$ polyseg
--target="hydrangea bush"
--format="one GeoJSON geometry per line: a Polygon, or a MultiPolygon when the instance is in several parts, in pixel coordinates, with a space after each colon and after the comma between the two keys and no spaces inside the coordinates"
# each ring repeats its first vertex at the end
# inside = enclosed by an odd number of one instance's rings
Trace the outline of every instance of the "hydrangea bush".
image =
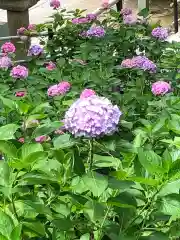
{"type": "Polygon", "coordinates": [[[69,12],[62,8],[59,0],[51,0],[50,5],[55,11],[53,22],[40,26],[32,25],[26,27],[22,26],[17,32],[21,40],[25,36],[29,37],[31,33],[49,29],[52,34],[48,40],[41,38],[41,45],[33,45],[27,52],[27,64],[17,63],[15,59],[16,49],[12,43],[8,42],[1,46],[0,71],[0,112],[0,150],[1,154],[0,167],[0,240],[18,240],[22,239],[39,240],[154,240],[179,239],[180,203],[179,193],[180,187],[179,165],[180,157],[180,106],[179,89],[180,83],[179,44],[167,42],[169,31],[158,25],[150,26],[143,10],[138,16],[129,9],[124,9],[119,13],[109,8],[109,1],[103,1],[102,6],[106,11],[101,21],[95,14],[86,14],[80,10],[69,12]]]}

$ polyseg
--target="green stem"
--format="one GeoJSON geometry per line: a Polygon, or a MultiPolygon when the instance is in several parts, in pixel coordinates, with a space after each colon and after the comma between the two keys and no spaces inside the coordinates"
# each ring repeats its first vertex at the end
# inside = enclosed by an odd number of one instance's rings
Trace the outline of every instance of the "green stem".
{"type": "Polygon", "coordinates": [[[14,201],[14,198],[12,194],[12,199],[11,200],[14,214],[15,215],[17,220],[19,221],[19,219],[16,209],[14,201]]]}
{"type": "Polygon", "coordinates": [[[90,146],[89,153],[89,171],[93,170],[92,169],[93,163],[93,139],[89,140],[89,148],[90,146]]]}

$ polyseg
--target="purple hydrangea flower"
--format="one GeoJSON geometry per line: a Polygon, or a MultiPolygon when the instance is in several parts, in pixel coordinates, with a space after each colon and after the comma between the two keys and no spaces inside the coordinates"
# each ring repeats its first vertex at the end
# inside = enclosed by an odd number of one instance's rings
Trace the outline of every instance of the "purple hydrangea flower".
{"type": "Polygon", "coordinates": [[[123,20],[124,24],[129,25],[135,25],[137,22],[137,16],[136,16],[132,14],[128,15],[124,15],[123,17],[123,20]]]}
{"type": "Polygon", "coordinates": [[[132,15],[132,9],[128,8],[124,8],[121,10],[121,14],[124,16],[128,15],[132,15]]]}
{"type": "Polygon", "coordinates": [[[164,40],[167,39],[168,35],[169,37],[168,29],[166,28],[160,27],[155,28],[153,29],[151,35],[152,33],[152,36],[160,40],[164,40]]]}
{"type": "Polygon", "coordinates": [[[97,15],[92,13],[88,14],[87,13],[86,18],[90,21],[92,21],[97,19],[97,15]]]}
{"type": "Polygon", "coordinates": [[[148,71],[152,73],[155,73],[157,69],[157,66],[150,60],[146,57],[144,56],[137,56],[130,59],[126,59],[122,61],[121,66],[121,67],[126,68],[136,68],[141,69],[145,71],[148,71]]]}
{"type": "Polygon", "coordinates": [[[84,17],[85,18],[76,18],[72,19],[72,23],[75,24],[80,24],[89,23],[89,19],[84,17]]]}
{"type": "Polygon", "coordinates": [[[24,79],[28,77],[28,69],[26,67],[19,65],[17,66],[12,68],[10,75],[14,78],[17,79],[24,79]]]}
{"type": "Polygon", "coordinates": [[[99,38],[104,37],[105,33],[105,31],[103,27],[99,26],[93,26],[86,32],[86,36],[89,37],[98,37],[99,38]]]}
{"type": "Polygon", "coordinates": [[[12,62],[10,58],[6,56],[2,57],[0,59],[0,68],[7,69],[12,66],[12,62]]]}
{"type": "Polygon", "coordinates": [[[152,90],[151,88],[152,93],[156,96],[160,95],[164,95],[169,92],[171,91],[171,85],[168,83],[164,81],[158,81],[152,84],[152,90]]]}
{"type": "Polygon", "coordinates": [[[111,102],[106,98],[94,95],[87,98],[79,99],[69,108],[65,115],[64,123],[65,129],[77,137],[85,136],[86,137],[100,137],[104,135],[110,135],[114,133],[117,129],[117,125],[119,121],[120,117],[122,113],[117,106],[113,106],[111,102]]]}
{"type": "Polygon", "coordinates": [[[29,48],[28,55],[29,56],[38,56],[42,54],[43,52],[43,48],[41,46],[37,45],[33,45],[29,48]]]}

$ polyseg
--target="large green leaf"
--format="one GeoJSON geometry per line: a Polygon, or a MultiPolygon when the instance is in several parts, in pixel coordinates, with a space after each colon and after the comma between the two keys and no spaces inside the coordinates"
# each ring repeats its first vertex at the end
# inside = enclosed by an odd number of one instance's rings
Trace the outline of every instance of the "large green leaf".
{"type": "Polygon", "coordinates": [[[17,148],[10,142],[0,140],[0,152],[1,152],[7,155],[8,157],[17,158],[17,148]]]}
{"type": "Polygon", "coordinates": [[[11,234],[15,226],[14,225],[13,221],[10,217],[10,216],[5,213],[5,211],[4,213],[2,209],[0,209],[0,232],[1,234],[9,239],[10,239],[11,234]]]}
{"type": "Polygon", "coordinates": [[[91,191],[94,196],[98,197],[105,191],[108,186],[108,182],[107,177],[106,177],[93,171],[88,173],[82,177],[84,183],[89,190],[90,191],[91,191]]]}
{"type": "Polygon", "coordinates": [[[161,190],[158,195],[162,197],[168,195],[169,195],[174,193],[179,194],[180,186],[180,179],[177,180],[172,182],[167,183],[161,190]]]}
{"type": "Polygon", "coordinates": [[[114,179],[116,178],[111,178],[108,180],[108,184],[110,188],[114,189],[118,189],[122,191],[124,191],[128,189],[132,186],[136,184],[134,182],[123,180],[125,181],[114,179]]]}
{"type": "Polygon", "coordinates": [[[0,95],[0,99],[4,105],[5,106],[11,109],[12,110],[16,109],[16,105],[15,102],[7,98],[5,98],[1,96],[0,95]]]}
{"type": "Polygon", "coordinates": [[[41,113],[45,110],[51,108],[53,108],[48,104],[50,103],[43,103],[37,106],[32,110],[31,114],[41,113]]]}
{"type": "Polygon", "coordinates": [[[62,219],[58,218],[60,219],[53,220],[53,222],[52,222],[55,227],[61,230],[66,231],[70,229],[71,227],[72,229],[73,224],[71,220],[68,218],[60,218],[62,219]]]}
{"type": "Polygon", "coordinates": [[[45,234],[45,229],[44,224],[41,224],[43,223],[37,221],[33,222],[25,222],[24,220],[23,225],[23,227],[27,228],[28,230],[32,232],[37,234],[39,236],[44,236],[45,234]]]}
{"type": "Polygon", "coordinates": [[[19,127],[18,125],[14,124],[8,124],[2,127],[0,127],[0,140],[8,140],[16,138],[14,136],[14,135],[17,130],[19,127]]]}
{"type": "Polygon", "coordinates": [[[116,158],[112,156],[103,156],[94,154],[93,158],[94,162],[93,160],[93,166],[101,168],[102,167],[111,167],[118,168],[122,165],[120,159],[116,158]]]}
{"type": "Polygon", "coordinates": [[[88,233],[84,234],[80,237],[80,240],[90,240],[90,234],[88,233]]]}
{"type": "Polygon", "coordinates": [[[98,222],[96,221],[102,222],[102,221],[104,217],[105,208],[104,205],[92,200],[85,203],[84,207],[83,211],[85,215],[88,219],[89,220],[95,223],[98,222]]]}
{"type": "Polygon", "coordinates": [[[147,170],[149,173],[154,174],[163,174],[165,171],[161,165],[161,157],[157,155],[154,151],[148,150],[150,151],[146,151],[141,148],[139,148],[138,151],[138,157],[139,161],[146,171],[147,170]]]}
{"type": "Polygon", "coordinates": [[[21,157],[22,159],[26,158],[31,154],[36,152],[40,152],[43,151],[43,147],[40,145],[42,144],[36,143],[32,144],[24,144],[21,148],[21,157]]]}
{"type": "Polygon", "coordinates": [[[13,240],[17,240],[21,239],[21,235],[22,225],[17,225],[13,230],[11,234],[11,238],[9,239],[13,240]]]}
{"type": "Polygon", "coordinates": [[[45,124],[42,125],[37,127],[33,133],[32,137],[34,138],[39,136],[46,135],[50,134],[51,133],[62,126],[63,124],[61,122],[57,121],[55,122],[53,122],[45,124]]]}
{"type": "Polygon", "coordinates": [[[70,136],[70,134],[65,134],[61,135],[54,139],[53,144],[56,149],[61,149],[71,147],[75,144],[75,141],[72,140],[70,136]]]}
{"type": "Polygon", "coordinates": [[[180,200],[178,195],[174,195],[170,196],[167,196],[162,198],[158,208],[160,212],[161,212],[166,215],[172,216],[174,218],[178,217],[179,219],[180,215],[180,200]]]}

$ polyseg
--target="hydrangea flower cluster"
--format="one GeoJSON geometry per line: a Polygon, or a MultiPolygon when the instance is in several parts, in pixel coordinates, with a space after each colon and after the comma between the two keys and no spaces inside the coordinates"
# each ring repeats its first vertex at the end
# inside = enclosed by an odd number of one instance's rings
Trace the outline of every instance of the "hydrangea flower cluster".
{"type": "Polygon", "coordinates": [[[117,129],[117,125],[119,121],[120,117],[122,113],[117,106],[113,106],[111,102],[106,98],[94,95],[87,98],[79,99],[69,108],[65,115],[64,123],[65,129],[77,137],[82,137],[80,136],[96,138],[94,137],[100,137],[104,135],[110,135],[114,133],[117,129]]]}
{"type": "Polygon", "coordinates": [[[6,54],[10,53],[14,53],[16,51],[16,47],[14,46],[15,45],[10,42],[7,42],[5,43],[1,46],[1,51],[6,54]]]}
{"type": "Polygon", "coordinates": [[[20,27],[22,28],[17,29],[17,34],[20,35],[24,35],[27,30],[25,27],[20,27]]]}
{"type": "Polygon", "coordinates": [[[52,86],[50,87],[49,88],[47,92],[48,96],[52,96],[50,97],[62,95],[66,93],[66,92],[70,90],[71,86],[69,82],[64,81],[60,83],[52,86]]]}
{"type": "Polygon", "coordinates": [[[76,18],[72,19],[72,23],[75,24],[82,24],[89,23],[89,19],[85,17],[83,18],[76,18]]]}
{"type": "Polygon", "coordinates": [[[43,48],[41,46],[37,45],[33,45],[29,48],[28,55],[29,56],[40,56],[43,52],[43,48]]]}
{"type": "Polygon", "coordinates": [[[55,68],[56,70],[56,64],[51,61],[46,65],[46,69],[50,71],[54,70],[55,68]]]}
{"type": "Polygon", "coordinates": [[[104,28],[100,26],[93,26],[87,31],[83,31],[80,35],[83,37],[95,37],[100,38],[105,36],[105,32],[106,33],[104,28]]]}
{"type": "Polygon", "coordinates": [[[164,81],[158,81],[152,84],[152,90],[151,88],[152,93],[156,96],[160,95],[164,95],[169,92],[171,91],[171,85],[168,83],[164,81]]]}
{"type": "Polygon", "coordinates": [[[61,4],[59,0],[51,0],[50,3],[50,7],[53,7],[53,9],[58,9],[61,5],[61,4]]]}
{"type": "Polygon", "coordinates": [[[153,29],[151,35],[152,33],[152,36],[160,40],[166,40],[168,38],[169,34],[168,29],[166,28],[160,27],[155,28],[153,29]]]}
{"type": "Polygon", "coordinates": [[[84,89],[81,94],[80,96],[80,100],[81,99],[87,98],[91,96],[96,95],[96,92],[94,90],[90,89],[84,89]]]}
{"type": "Polygon", "coordinates": [[[96,20],[97,19],[97,15],[92,13],[90,13],[86,15],[86,18],[90,21],[96,20]]]}
{"type": "Polygon", "coordinates": [[[135,25],[136,24],[138,20],[136,15],[130,14],[128,15],[124,15],[123,18],[123,23],[127,25],[135,25]]]}
{"type": "Polygon", "coordinates": [[[35,31],[36,29],[36,25],[34,24],[29,24],[27,29],[30,31],[35,31]]]}
{"type": "Polygon", "coordinates": [[[26,95],[26,91],[19,91],[15,93],[15,96],[18,97],[24,97],[26,95]]]}
{"type": "Polygon", "coordinates": [[[124,16],[131,15],[133,13],[132,10],[133,9],[128,8],[124,8],[121,10],[121,14],[124,16]]]}
{"type": "Polygon", "coordinates": [[[141,69],[145,71],[148,71],[152,73],[155,73],[157,69],[157,66],[150,60],[145,56],[137,56],[130,59],[126,59],[122,61],[121,66],[121,67],[126,68],[134,68],[141,69]]]}
{"type": "Polygon", "coordinates": [[[10,75],[11,76],[16,79],[24,79],[28,77],[28,69],[24,66],[19,65],[17,66],[12,68],[10,75]]]}
{"type": "Polygon", "coordinates": [[[7,56],[3,56],[5,57],[1,57],[0,60],[0,68],[7,69],[11,67],[12,66],[12,62],[10,58],[7,56]]]}

